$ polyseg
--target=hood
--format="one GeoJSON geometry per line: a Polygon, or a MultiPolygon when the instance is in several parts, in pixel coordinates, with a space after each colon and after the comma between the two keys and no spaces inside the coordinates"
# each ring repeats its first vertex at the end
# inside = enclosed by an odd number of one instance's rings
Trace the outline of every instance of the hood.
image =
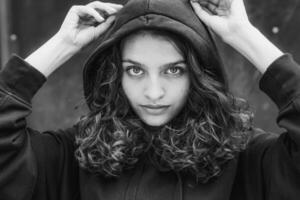
{"type": "MultiPolygon", "coordinates": [[[[83,80],[84,94],[86,99],[92,91],[99,66],[95,65],[95,62],[105,56],[105,52],[109,47],[123,38],[132,32],[142,29],[162,29],[179,35],[185,38],[194,48],[200,57],[203,65],[211,70],[223,83],[227,85],[225,79],[224,72],[213,37],[212,33],[196,15],[191,6],[189,0],[129,0],[117,14],[114,24],[108,29],[104,35],[97,39],[96,44],[97,47],[85,63],[83,74],[83,80]]],[[[87,100],[88,106],[92,100],[92,99],[87,100]]]]}

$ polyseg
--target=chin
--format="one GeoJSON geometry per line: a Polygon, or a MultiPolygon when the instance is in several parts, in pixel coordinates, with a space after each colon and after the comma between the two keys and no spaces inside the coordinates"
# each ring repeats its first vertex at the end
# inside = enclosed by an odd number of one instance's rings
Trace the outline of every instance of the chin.
{"type": "Polygon", "coordinates": [[[167,119],[163,119],[158,117],[147,117],[149,118],[144,119],[146,118],[142,118],[142,121],[149,126],[157,127],[162,126],[166,124],[171,120],[167,119]]]}

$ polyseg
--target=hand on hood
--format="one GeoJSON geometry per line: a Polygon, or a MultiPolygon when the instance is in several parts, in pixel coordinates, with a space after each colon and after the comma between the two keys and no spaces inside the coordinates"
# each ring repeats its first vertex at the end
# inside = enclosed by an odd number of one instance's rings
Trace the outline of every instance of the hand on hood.
{"type": "Polygon", "coordinates": [[[271,64],[272,63],[284,53],[273,44],[258,30],[249,22],[243,0],[191,0],[192,6],[197,16],[226,42],[247,58],[260,72],[264,73],[271,64]]]}
{"type": "Polygon", "coordinates": [[[59,35],[65,41],[78,48],[79,50],[102,35],[111,25],[115,18],[115,14],[124,6],[117,4],[109,3],[105,3],[98,1],[93,2],[86,5],[80,5],[72,6],[65,18],[63,23],[57,35],[59,35]]]}
{"type": "Polygon", "coordinates": [[[200,19],[216,33],[225,41],[229,40],[228,38],[234,37],[234,33],[238,31],[237,30],[250,25],[244,4],[243,0],[191,0],[191,4],[195,12],[200,19]]]}
{"type": "Polygon", "coordinates": [[[98,2],[95,1],[84,6],[73,6],[68,12],[60,29],[57,33],[38,49],[28,56],[25,60],[32,66],[42,73],[46,78],[56,69],[85,46],[103,34],[111,25],[114,20],[114,15],[124,6],[117,4],[98,2]]]}

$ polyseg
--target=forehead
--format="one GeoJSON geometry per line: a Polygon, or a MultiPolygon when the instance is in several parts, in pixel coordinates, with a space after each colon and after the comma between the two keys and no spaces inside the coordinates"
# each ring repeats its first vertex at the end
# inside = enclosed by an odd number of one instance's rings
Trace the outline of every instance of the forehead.
{"type": "Polygon", "coordinates": [[[147,59],[152,59],[152,62],[159,60],[162,61],[172,61],[180,59],[183,59],[183,54],[176,44],[171,38],[164,35],[154,34],[156,35],[146,32],[135,34],[130,35],[123,39],[121,46],[122,59],[126,59],[128,58],[133,59],[137,61],[150,61],[147,59]]]}

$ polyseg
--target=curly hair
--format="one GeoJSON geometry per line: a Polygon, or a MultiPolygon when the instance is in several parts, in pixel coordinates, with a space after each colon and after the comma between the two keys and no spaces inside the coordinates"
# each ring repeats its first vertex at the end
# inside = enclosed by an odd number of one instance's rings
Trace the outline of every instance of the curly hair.
{"type": "Polygon", "coordinates": [[[149,34],[155,37],[164,37],[173,43],[175,47],[179,49],[189,66],[191,84],[187,101],[184,107],[176,117],[166,124],[156,128],[150,127],[143,123],[132,109],[121,86],[122,69],[120,48],[123,42],[117,43],[106,51],[105,55],[101,55],[97,63],[98,69],[93,91],[88,97],[87,101],[91,109],[90,113],[79,121],[79,132],[76,136],[77,149],[75,155],[81,167],[91,172],[107,177],[118,177],[126,170],[133,168],[142,156],[147,155],[154,166],[161,170],[166,171],[170,170],[180,172],[192,173],[200,182],[204,183],[220,175],[228,162],[236,157],[239,152],[245,149],[252,134],[252,121],[253,115],[246,101],[235,97],[230,93],[226,83],[211,70],[201,64],[201,55],[197,56],[191,45],[178,35],[160,30],[143,30],[134,34],[149,34]]]}

